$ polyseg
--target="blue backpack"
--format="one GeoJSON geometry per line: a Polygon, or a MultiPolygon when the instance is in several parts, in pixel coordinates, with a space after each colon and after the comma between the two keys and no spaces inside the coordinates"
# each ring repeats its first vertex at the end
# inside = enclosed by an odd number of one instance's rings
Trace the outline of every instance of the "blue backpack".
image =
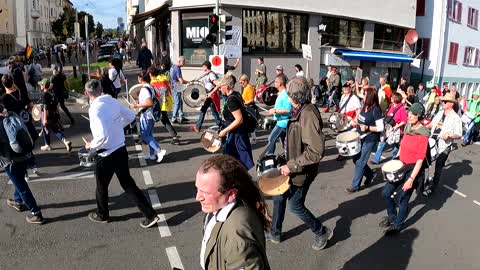
{"type": "Polygon", "coordinates": [[[15,153],[23,155],[27,155],[33,150],[34,144],[29,132],[25,124],[21,118],[17,114],[13,112],[9,112],[7,117],[3,118],[3,123],[4,129],[8,138],[9,144],[11,148],[15,153]]]}

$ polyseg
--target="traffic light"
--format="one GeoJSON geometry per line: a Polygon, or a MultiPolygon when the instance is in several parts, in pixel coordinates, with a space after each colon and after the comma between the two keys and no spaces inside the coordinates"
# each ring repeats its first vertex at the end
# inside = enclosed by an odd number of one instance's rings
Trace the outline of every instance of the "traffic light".
{"type": "Polygon", "coordinates": [[[219,16],[215,14],[211,14],[210,16],[209,14],[209,33],[205,39],[213,45],[216,44],[218,40],[217,38],[219,30],[219,16]]]}
{"type": "Polygon", "coordinates": [[[220,15],[220,42],[224,44],[226,40],[231,40],[233,37],[231,33],[227,33],[230,32],[233,28],[233,26],[232,25],[228,25],[228,23],[232,21],[232,16],[222,15],[220,15]]]}

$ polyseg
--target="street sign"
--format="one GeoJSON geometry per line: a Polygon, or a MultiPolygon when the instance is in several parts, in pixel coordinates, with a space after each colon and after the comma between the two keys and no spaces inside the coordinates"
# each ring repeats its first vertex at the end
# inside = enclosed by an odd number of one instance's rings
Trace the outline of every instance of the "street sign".
{"type": "Polygon", "coordinates": [[[223,75],[224,73],[224,56],[222,55],[210,55],[209,58],[209,60],[212,66],[211,70],[215,73],[223,75]]]}
{"type": "Polygon", "coordinates": [[[312,53],[311,46],[306,44],[302,44],[302,48],[303,58],[308,60],[311,61],[312,59],[312,53]]]}
{"type": "Polygon", "coordinates": [[[78,39],[80,36],[80,25],[77,21],[76,23],[75,21],[74,26],[75,37],[78,41],[78,39]]]}

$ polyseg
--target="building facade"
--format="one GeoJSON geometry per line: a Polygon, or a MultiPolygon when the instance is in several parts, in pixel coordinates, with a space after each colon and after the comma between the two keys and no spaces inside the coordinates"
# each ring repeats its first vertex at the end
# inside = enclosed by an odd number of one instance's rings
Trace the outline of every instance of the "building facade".
{"type": "MultiPolygon", "coordinates": [[[[219,52],[230,58],[241,58],[241,63],[234,73],[238,75],[244,73],[254,78],[257,57],[262,56],[265,60],[269,81],[273,81],[276,65],[283,65],[288,77],[294,77],[294,64],[300,64],[308,75],[317,83],[326,73],[327,65],[335,65],[340,69],[343,81],[352,76],[369,76],[375,85],[379,76],[388,76],[394,85],[401,75],[410,74],[410,67],[412,48],[404,42],[404,36],[407,30],[415,27],[416,0],[397,1],[365,0],[354,1],[342,0],[320,3],[315,0],[296,2],[285,0],[243,1],[221,0],[220,13],[232,17],[232,26],[231,39],[220,46],[219,52]],[[302,43],[311,47],[311,60],[307,61],[302,56],[302,43]]],[[[213,48],[205,39],[208,32],[208,15],[213,13],[215,0],[172,0],[166,8],[169,12],[169,18],[166,23],[168,31],[163,37],[152,35],[153,43],[168,42],[173,62],[181,55],[186,57],[185,77],[190,78],[201,73],[200,66],[213,52],[213,48]]],[[[148,19],[156,18],[152,14],[148,19]]],[[[133,20],[139,19],[138,15],[133,20]]]]}
{"type": "Polygon", "coordinates": [[[59,18],[63,12],[63,7],[70,4],[64,2],[66,0],[15,0],[15,22],[16,44],[17,50],[25,47],[27,42],[34,47],[50,46],[55,38],[51,30],[51,23],[59,18]]]}
{"type": "Polygon", "coordinates": [[[415,82],[423,82],[438,83],[439,85],[448,84],[449,86],[456,85],[462,95],[463,93],[468,99],[475,90],[480,90],[480,34],[478,26],[478,21],[480,6],[480,1],[476,0],[417,0],[418,6],[417,10],[416,27],[419,37],[416,48],[416,53],[421,60],[419,68],[412,68],[412,80],[415,82]]]}
{"type": "Polygon", "coordinates": [[[6,58],[12,54],[15,50],[15,46],[14,21],[14,0],[6,0],[4,1],[0,1],[0,10],[2,10],[0,18],[0,58],[6,58]]]}

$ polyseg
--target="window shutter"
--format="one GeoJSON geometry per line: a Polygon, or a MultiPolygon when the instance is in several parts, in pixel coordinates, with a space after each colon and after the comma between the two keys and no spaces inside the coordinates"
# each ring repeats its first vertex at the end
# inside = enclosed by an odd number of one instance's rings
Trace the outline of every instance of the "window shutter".
{"type": "Polygon", "coordinates": [[[472,13],[472,8],[468,8],[468,14],[467,25],[469,26],[473,26],[472,13]]]}
{"type": "Polygon", "coordinates": [[[474,17],[474,27],[477,28],[478,28],[478,10],[475,10],[473,15],[474,17]]]}
{"type": "Polygon", "coordinates": [[[464,58],[463,64],[466,65],[468,65],[469,64],[468,59],[468,57],[469,47],[465,47],[464,58]]]}
{"type": "Polygon", "coordinates": [[[425,0],[417,0],[417,3],[416,16],[425,16],[425,0]]]}
{"type": "Polygon", "coordinates": [[[452,18],[453,16],[453,9],[452,4],[453,6],[453,0],[448,0],[447,3],[447,12],[448,18],[452,18]]]}
{"type": "Polygon", "coordinates": [[[480,66],[480,49],[477,48],[475,49],[476,53],[475,62],[475,66],[478,66],[476,67],[480,66]]]}
{"type": "Polygon", "coordinates": [[[454,43],[454,56],[453,60],[454,64],[457,64],[458,54],[458,50],[459,48],[458,43],[454,43]]]}
{"type": "Polygon", "coordinates": [[[449,55],[448,59],[448,63],[450,63],[450,65],[453,61],[454,47],[454,43],[450,42],[449,55]]]}

